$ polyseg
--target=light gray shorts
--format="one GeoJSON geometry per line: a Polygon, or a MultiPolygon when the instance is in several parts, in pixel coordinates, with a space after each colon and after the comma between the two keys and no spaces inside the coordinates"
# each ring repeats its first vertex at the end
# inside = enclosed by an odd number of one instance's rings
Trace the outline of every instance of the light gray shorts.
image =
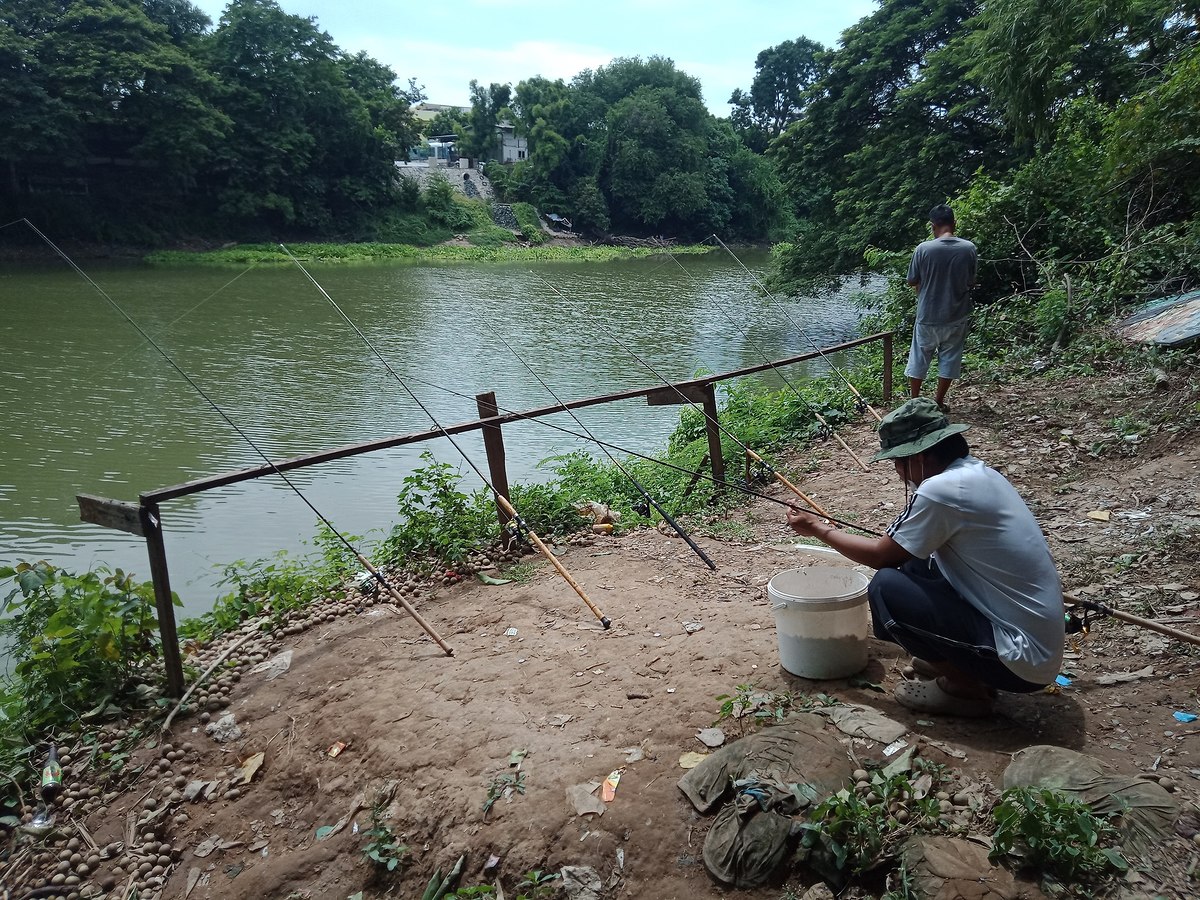
{"type": "Polygon", "coordinates": [[[939,378],[956,379],[961,375],[963,348],[970,326],[970,318],[946,325],[931,325],[916,323],[905,374],[909,378],[924,379],[928,373],[933,355],[937,354],[939,378]]]}

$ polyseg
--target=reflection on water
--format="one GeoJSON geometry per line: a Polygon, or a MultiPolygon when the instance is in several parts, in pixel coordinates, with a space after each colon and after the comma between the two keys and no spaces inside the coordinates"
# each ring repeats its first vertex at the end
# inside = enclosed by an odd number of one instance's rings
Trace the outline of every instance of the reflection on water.
{"type": "MultiPolygon", "coordinates": [[[[64,266],[0,268],[0,416],[0,561],[41,559],[77,570],[103,563],[149,578],[144,546],[138,538],[79,522],[75,494],[85,493],[135,502],[139,492],[263,463],[258,451],[275,460],[433,427],[430,417],[297,268],[158,268],[134,265],[91,267],[87,272],[207,395],[207,402],[100,294],[64,266]]],[[[313,266],[311,272],[439,423],[477,419],[474,394],[491,390],[505,409],[522,410],[555,402],[504,342],[565,400],[692,377],[699,370],[724,371],[806,351],[853,337],[858,312],[844,295],[789,304],[787,314],[755,291],[751,278],[725,254],[661,259],[590,264],[313,266]]],[[[221,566],[303,548],[317,528],[312,511],[275,476],[165,503],[162,510],[173,583],[190,615],[210,607],[221,566]]],[[[393,522],[396,494],[425,447],[406,446],[289,473],[289,479],[344,533],[378,538],[393,522]]],[[[582,409],[578,416],[602,439],[642,453],[659,449],[677,420],[678,409],[630,401],[582,409]]],[[[548,456],[588,447],[586,442],[530,421],[505,427],[508,468],[512,480],[544,478],[536,464],[548,456]]],[[[469,485],[478,481],[446,439],[427,444],[438,459],[461,465],[469,485]]],[[[482,469],[482,440],[474,433],[455,440],[482,469]]],[[[766,262],[761,255],[747,261],[758,272],[766,262]]],[[[565,414],[554,423],[578,431],[565,414]]]]}

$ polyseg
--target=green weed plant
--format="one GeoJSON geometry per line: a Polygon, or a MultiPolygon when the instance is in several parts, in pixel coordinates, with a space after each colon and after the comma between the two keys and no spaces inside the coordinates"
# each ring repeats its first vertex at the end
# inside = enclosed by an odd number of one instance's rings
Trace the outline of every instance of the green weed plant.
{"type": "Polygon", "coordinates": [[[996,823],[991,858],[1013,857],[1022,865],[1042,872],[1052,881],[1065,885],[1093,885],[1110,877],[1124,873],[1128,868],[1128,862],[1116,845],[1119,837],[1117,830],[1106,817],[1095,814],[1087,804],[1054,790],[1024,787],[1005,790],[992,814],[996,823]]]}
{"type": "Polygon", "coordinates": [[[372,804],[370,816],[370,827],[365,833],[366,842],[362,849],[362,853],[379,871],[391,873],[404,864],[409,848],[402,844],[386,818],[387,799],[380,797],[372,804]]]}

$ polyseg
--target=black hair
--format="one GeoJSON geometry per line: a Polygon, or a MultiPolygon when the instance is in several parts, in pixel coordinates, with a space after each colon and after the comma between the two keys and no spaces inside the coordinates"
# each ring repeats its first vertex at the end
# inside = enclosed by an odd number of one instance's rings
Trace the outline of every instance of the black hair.
{"type": "Polygon", "coordinates": [[[945,438],[927,449],[923,452],[942,466],[948,465],[958,459],[968,456],[970,451],[969,444],[960,432],[945,438]]]}
{"type": "Polygon", "coordinates": [[[955,217],[953,211],[949,205],[945,204],[938,204],[932,208],[929,214],[929,221],[934,227],[943,226],[949,226],[953,227],[955,224],[955,217]]]}

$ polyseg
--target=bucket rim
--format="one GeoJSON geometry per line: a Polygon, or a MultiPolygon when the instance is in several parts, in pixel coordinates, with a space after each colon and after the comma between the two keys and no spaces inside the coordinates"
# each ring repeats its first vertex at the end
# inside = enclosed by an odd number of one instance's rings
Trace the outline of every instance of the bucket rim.
{"type": "Polygon", "coordinates": [[[864,600],[870,581],[864,573],[842,566],[808,566],[808,567],[789,569],[777,573],[768,581],[767,592],[770,599],[780,602],[789,607],[811,609],[838,609],[856,605],[864,600]],[[784,577],[800,575],[817,569],[823,574],[831,575],[848,583],[846,588],[835,593],[826,593],[818,597],[803,596],[781,587],[778,580],[784,577]]]}

